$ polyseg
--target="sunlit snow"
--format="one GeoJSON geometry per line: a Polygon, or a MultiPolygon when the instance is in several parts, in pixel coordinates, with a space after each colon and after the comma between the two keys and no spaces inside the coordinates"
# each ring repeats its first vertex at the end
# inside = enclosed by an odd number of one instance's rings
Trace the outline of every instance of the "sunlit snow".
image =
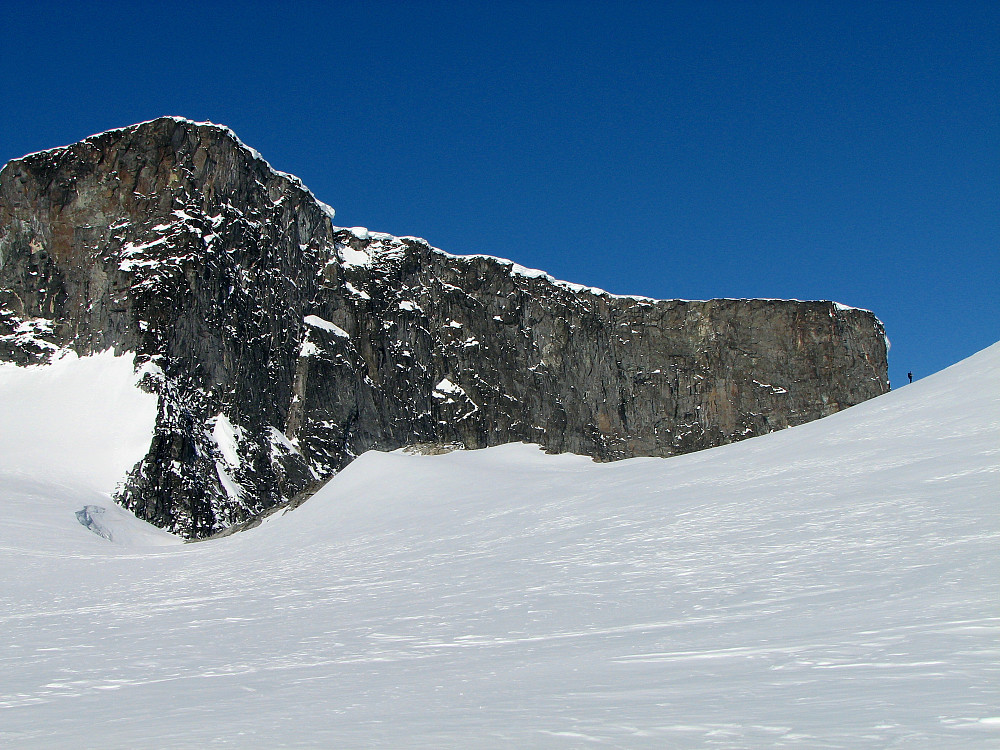
{"type": "MultiPolygon", "coordinates": [[[[0,745],[21,748],[353,747],[946,748],[996,748],[1000,738],[1000,355],[1000,344],[948,370],[824,420],[730,446],[671,459],[636,459],[605,465],[520,444],[437,456],[367,453],[301,507],[232,537],[186,545],[151,546],[163,538],[125,515],[109,526],[135,530],[110,541],[77,518],[77,511],[102,502],[98,492],[12,471],[8,461],[0,474],[0,563],[5,571],[0,586],[0,745]]],[[[3,445],[40,442],[32,421],[21,421],[3,445]]],[[[0,409],[13,402],[1,380],[0,409]]]]}
{"type": "Polygon", "coordinates": [[[149,448],[157,409],[156,397],[137,389],[132,355],[116,357],[110,350],[98,355],[81,358],[68,351],[50,365],[24,368],[0,362],[0,472],[3,476],[18,473],[51,481],[61,481],[109,493],[149,448]]]}
{"type": "Polygon", "coordinates": [[[338,337],[345,338],[349,338],[349,334],[341,328],[333,323],[315,315],[307,315],[304,319],[304,323],[310,326],[329,332],[338,337]]]}

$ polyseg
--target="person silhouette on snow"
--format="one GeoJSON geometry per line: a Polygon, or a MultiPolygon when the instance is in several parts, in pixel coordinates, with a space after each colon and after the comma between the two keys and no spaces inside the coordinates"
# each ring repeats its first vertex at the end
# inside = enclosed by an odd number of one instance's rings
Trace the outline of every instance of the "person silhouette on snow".
{"type": "Polygon", "coordinates": [[[907,375],[910,384],[913,380],[913,376],[912,372],[908,372],[907,375]]]}

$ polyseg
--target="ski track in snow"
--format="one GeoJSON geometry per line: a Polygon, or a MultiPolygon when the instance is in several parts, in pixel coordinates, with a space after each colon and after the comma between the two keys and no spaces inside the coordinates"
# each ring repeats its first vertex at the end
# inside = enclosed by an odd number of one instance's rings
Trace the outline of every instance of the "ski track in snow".
{"type": "Polygon", "coordinates": [[[363,455],[299,510],[271,516],[257,530],[183,546],[107,502],[107,494],[42,477],[0,471],[0,562],[0,745],[15,747],[391,747],[996,748],[1000,737],[1000,344],[944,372],[819,422],[689,456],[601,464],[520,444],[433,457],[371,453],[363,455]],[[79,524],[74,511],[102,504],[119,541],[108,541],[79,524]]]}

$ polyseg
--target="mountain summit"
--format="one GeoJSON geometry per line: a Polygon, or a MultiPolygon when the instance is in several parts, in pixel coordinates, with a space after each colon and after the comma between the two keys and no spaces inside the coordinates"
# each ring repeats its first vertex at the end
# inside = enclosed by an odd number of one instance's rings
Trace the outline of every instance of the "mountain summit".
{"type": "Polygon", "coordinates": [[[606,460],[683,453],[759,435],[824,416],[888,391],[884,327],[872,313],[829,302],[762,300],[661,301],[616,295],[564,282],[496,257],[447,255],[423,240],[335,227],[332,211],[294,177],[277,171],[226,127],[169,117],[115,130],[10,162],[0,173],[0,359],[26,364],[44,362],[62,350],[133,352],[146,389],[158,398],[156,429],[148,453],[123,482],[118,499],[142,518],[188,537],[203,537],[311,493],[362,452],[423,444],[485,447],[519,440],[606,460]]]}

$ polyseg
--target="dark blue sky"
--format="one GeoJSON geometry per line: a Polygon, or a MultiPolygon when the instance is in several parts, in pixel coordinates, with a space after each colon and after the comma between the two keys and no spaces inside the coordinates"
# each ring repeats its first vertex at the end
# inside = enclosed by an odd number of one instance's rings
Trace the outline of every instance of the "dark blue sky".
{"type": "Polygon", "coordinates": [[[930,374],[1000,339],[1000,2],[969,2],[415,3],[268,3],[73,4],[7,1],[1,6],[0,161],[168,113],[227,124],[277,168],[299,175],[317,196],[337,209],[339,224],[422,237],[450,252],[495,254],[609,291],[666,298],[773,297],[834,300],[875,310],[890,332],[892,383],[930,374]]]}

